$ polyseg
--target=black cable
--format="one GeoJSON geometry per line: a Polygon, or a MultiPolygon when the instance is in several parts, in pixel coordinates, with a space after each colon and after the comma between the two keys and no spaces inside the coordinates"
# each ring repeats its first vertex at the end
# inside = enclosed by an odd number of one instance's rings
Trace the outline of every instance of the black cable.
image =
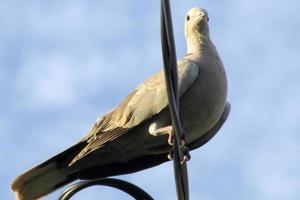
{"type": "Polygon", "coordinates": [[[169,0],[161,0],[161,40],[163,57],[165,73],[168,96],[170,112],[171,113],[173,128],[175,133],[173,149],[173,159],[174,173],[176,184],[177,194],[178,200],[188,200],[189,198],[188,175],[186,162],[181,163],[184,159],[185,153],[182,149],[187,149],[183,143],[182,145],[182,141],[184,141],[185,136],[181,126],[179,115],[179,105],[178,84],[178,80],[177,63],[175,46],[172,23],[171,12],[169,0]]]}

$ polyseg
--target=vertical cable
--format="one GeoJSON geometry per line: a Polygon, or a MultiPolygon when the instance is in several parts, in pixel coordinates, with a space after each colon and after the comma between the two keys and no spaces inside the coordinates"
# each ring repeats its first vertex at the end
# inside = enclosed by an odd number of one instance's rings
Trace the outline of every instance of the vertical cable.
{"type": "Polygon", "coordinates": [[[176,187],[178,200],[188,200],[189,196],[188,175],[186,162],[180,162],[184,160],[184,153],[181,149],[187,149],[182,142],[185,137],[184,132],[181,125],[179,114],[179,105],[178,84],[178,80],[177,63],[174,39],[171,14],[169,0],[161,0],[161,38],[164,67],[167,89],[169,104],[170,111],[172,119],[172,123],[175,134],[173,145],[173,158],[174,174],[176,183],[176,187]]]}

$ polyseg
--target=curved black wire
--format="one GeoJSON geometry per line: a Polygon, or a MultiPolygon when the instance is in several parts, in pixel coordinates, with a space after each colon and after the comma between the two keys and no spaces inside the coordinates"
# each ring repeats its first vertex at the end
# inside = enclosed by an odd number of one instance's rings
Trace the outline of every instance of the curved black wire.
{"type": "Polygon", "coordinates": [[[143,190],[137,186],[129,182],[117,179],[109,178],[106,178],[102,179],[97,179],[85,181],[81,181],[72,185],[64,191],[60,197],[59,196],[59,200],[68,200],[74,195],[78,192],[88,187],[94,186],[96,185],[107,186],[115,188],[125,192],[137,200],[154,200],[150,195],[143,190]]]}

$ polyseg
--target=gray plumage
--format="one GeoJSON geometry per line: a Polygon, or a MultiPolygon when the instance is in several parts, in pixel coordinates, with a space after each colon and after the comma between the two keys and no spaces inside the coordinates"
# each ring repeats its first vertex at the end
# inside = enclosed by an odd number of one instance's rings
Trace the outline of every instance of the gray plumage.
{"type": "MultiPolygon", "coordinates": [[[[123,100],[120,105],[98,119],[87,135],[77,144],[67,150],[19,176],[13,183],[12,188],[16,193],[16,198],[22,200],[37,199],[78,178],[91,178],[102,177],[133,172],[159,164],[166,161],[165,156],[171,148],[168,144],[166,136],[154,136],[150,134],[150,129],[155,129],[171,125],[171,121],[168,108],[168,101],[163,71],[161,70],[145,81],[123,100]]],[[[185,22],[185,32],[188,49],[187,55],[178,62],[180,106],[180,114],[183,128],[187,133],[187,144],[197,147],[208,141],[216,132],[222,123],[220,120],[226,106],[227,84],[226,76],[222,62],[209,36],[208,15],[204,9],[194,8],[188,12],[185,22]]]]}

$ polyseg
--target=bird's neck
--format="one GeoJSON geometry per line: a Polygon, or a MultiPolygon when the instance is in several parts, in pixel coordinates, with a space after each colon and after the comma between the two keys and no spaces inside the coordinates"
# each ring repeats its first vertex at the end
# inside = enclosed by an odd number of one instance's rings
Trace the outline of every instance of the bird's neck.
{"type": "Polygon", "coordinates": [[[188,37],[187,42],[187,54],[197,54],[201,55],[204,50],[206,49],[210,49],[213,45],[208,34],[204,34],[196,33],[198,34],[193,34],[193,35],[188,37]]]}

